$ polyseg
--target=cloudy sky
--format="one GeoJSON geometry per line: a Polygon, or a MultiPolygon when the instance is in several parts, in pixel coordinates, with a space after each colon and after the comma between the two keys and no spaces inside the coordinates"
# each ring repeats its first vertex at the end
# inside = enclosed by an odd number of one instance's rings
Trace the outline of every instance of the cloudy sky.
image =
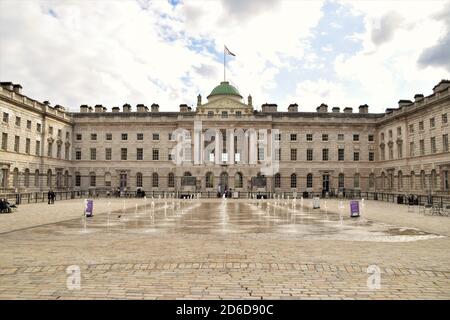
{"type": "Polygon", "coordinates": [[[244,1],[240,0],[196,1],[99,0],[95,1],[73,0],[36,1],[32,0],[0,0],[0,80],[21,83],[25,94],[40,101],[49,100],[52,105],[59,104],[78,112],[80,104],[114,106],[158,103],[163,111],[175,111],[182,102],[194,106],[199,92],[205,99],[213,87],[223,80],[223,44],[237,55],[227,60],[227,79],[237,86],[244,98],[251,94],[256,108],[265,102],[276,103],[283,112],[290,103],[296,102],[301,110],[312,111],[321,103],[342,107],[355,107],[367,102],[371,112],[382,112],[388,107],[396,107],[398,99],[412,99],[415,93],[431,94],[433,86],[441,80],[450,78],[450,1],[292,1],[270,0],[244,1]]]}

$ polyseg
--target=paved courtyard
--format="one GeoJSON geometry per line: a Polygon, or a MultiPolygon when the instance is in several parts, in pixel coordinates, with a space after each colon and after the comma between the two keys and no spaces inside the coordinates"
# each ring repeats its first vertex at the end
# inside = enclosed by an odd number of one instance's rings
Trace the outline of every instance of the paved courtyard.
{"type": "Polygon", "coordinates": [[[349,218],[349,201],[321,200],[321,209],[312,209],[312,200],[222,200],[96,199],[94,205],[94,218],[82,218],[83,200],[57,201],[53,206],[43,203],[22,205],[16,213],[0,215],[0,298],[13,299],[214,299],[450,299],[450,217],[423,216],[416,212],[408,212],[407,207],[384,202],[364,201],[361,218],[349,218]]]}

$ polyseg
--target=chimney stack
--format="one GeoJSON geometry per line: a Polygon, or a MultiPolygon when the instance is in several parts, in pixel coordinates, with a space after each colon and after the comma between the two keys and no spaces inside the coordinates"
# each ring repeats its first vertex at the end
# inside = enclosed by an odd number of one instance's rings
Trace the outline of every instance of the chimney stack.
{"type": "Polygon", "coordinates": [[[0,82],[0,85],[4,88],[8,90],[13,91],[13,83],[11,82],[0,82]]]}
{"type": "Polygon", "coordinates": [[[368,108],[370,107],[366,104],[362,105],[360,105],[359,108],[359,113],[362,114],[367,114],[368,112],[368,108]]]}
{"type": "Polygon", "coordinates": [[[104,111],[104,107],[100,104],[97,105],[96,104],[94,108],[96,113],[100,113],[104,111]]]}
{"type": "Polygon", "coordinates": [[[88,105],[81,105],[80,108],[80,112],[83,113],[87,113],[88,111],[88,107],[89,109],[88,105]]]}
{"type": "Polygon", "coordinates": [[[399,100],[398,103],[399,108],[406,107],[412,104],[412,101],[410,100],[399,100]]]}
{"type": "Polygon", "coordinates": [[[159,112],[159,105],[155,103],[154,102],[151,106],[151,112],[159,112]]]}
{"type": "Polygon", "coordinates": [[[116,106],[117,107],[112,107],[112,111],[113,113],[117,113],[120,112],[120,108],[116,106]]]}
{"type": "Polygon", "coordinates": [[[294,103],[295,104],[290,104],[288,107],[288,112],[298,112],[298,104],[294,103]]]}
{"type": "Polygon", "coordinates": [[[317,112],[322,113],[327,113],[328,111],[328,106],[326,104],[322,103],[321,105],[316,108],[317,112]]]}
{"type": "Polygon", "coordinates": [[[352,113],[353,111],[354,110],[350,107],[345,107],[343,110],[344,113],[352,113]]]}
{"type": "Polygon", "coordinates": [[[131,112],[131,105],[127,103],[125,104],[124,104],[122,108],[123,108],[123,112],[131,112]]]}
{"type": "Polygon", "coordinates": [[[143,104],[137,104],[137,107],[136,105],[137,112],[146,112],[148,111],[148,107],[143,104]]]}
{"type": "Polygon", "coordinates": [[[332,110],[333,113],[340,113],[340,108],[338,107],[333,107],[332,110]]]}
{"type": "Polygon", "coordinates": [[[189,110],[189,109],[187,105],[188,104],[180,104],[179,107],[180,108],[180,112],[188,112],[189,110]]]}
{"type": "Polygon", "coordinates": [[[21,94],[22,88],[23,87],[19,84],[14,84],[13,87],[13,91],[18,94],[21,94]]]}
{"type": "Polygon", "coordinates": [[[422,94],[416,94],[414,97],[415,102],[418,102],[424,99],[424,95],[422,94]]]}

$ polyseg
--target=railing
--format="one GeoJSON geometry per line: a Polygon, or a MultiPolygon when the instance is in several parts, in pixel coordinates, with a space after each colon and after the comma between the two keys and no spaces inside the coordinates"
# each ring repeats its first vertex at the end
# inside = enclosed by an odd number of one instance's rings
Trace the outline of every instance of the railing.
{"type": "Polygon", "coordinates": [[[413,194],[377,192],[363,192],[358,190],[350,189],[344,189],[342,193],[343,197],[353,199],[357,199],[376,200],[408,205],[408,204],[417,205],[423,205],[428,204],[442,206],[450,205],[450,196],[434,195],[413,194]]]}

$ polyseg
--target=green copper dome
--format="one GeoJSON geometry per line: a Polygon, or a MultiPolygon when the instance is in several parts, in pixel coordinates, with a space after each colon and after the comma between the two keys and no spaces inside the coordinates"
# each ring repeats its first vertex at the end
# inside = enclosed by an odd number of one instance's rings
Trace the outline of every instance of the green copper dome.
{"type": "Polygon", "coordinates": [[[218,95],[226,95],[237,96],[242,99],[242,97],[238,91],[235,87],[229,84],[229,82],[225,81],[223,82],[221,82],[220,85],[219,85],[215,87],[207,98],[218,95]]]}

